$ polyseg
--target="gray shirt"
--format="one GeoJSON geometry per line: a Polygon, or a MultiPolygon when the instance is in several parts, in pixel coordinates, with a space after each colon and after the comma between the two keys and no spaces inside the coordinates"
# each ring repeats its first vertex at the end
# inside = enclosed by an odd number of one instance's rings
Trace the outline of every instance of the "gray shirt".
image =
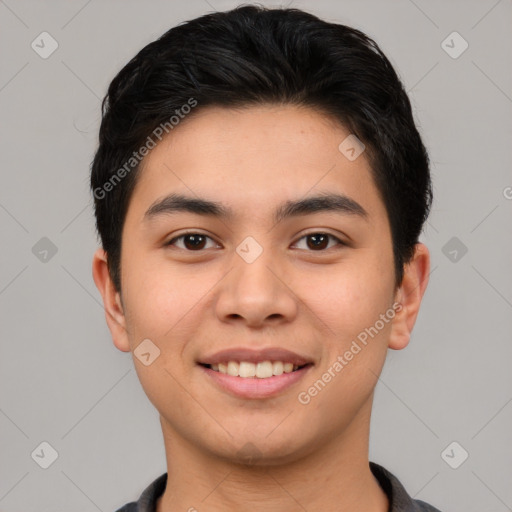
{"type": "MultiPolygon", "coordinates": [[[[372,472],[387,495],[390,505],[388,512],[440,512],[438,509],[420,500],[413,500],[408,494],[398,479],[391,473],[383,467],[371,461],[369,463],[372,472]]],[[[167,478],[167,473],[164,473],[150,484],[142,493],[138,501],[129,503],[115,512],[156,512],[156,504],[157,500],[163,493],[165,489],[167,478]]]]}

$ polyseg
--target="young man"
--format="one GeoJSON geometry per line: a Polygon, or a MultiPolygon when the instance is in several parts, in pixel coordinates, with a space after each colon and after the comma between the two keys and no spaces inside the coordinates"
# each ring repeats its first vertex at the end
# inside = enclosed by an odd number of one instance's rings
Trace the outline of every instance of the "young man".
{"type": "Polygon", "coordinates": [[[125,512],[228,511],[362,511],[366,512],[437,511],[433,506],[411,498],[395,476],[367,458],[373,393],[388,351],[406,348],[429,277],[429,252],[418,239],[432,201],[428,156],[414,123],[409,100],[391,64],[372,40],[353,28],[325,22],[300,10],[247,6],[208,15],[177,26],[139,52],[113,79],[104,102],[99,146],[93,162],[91,182],[102,246],[94,255],[93,276],[104,302],[107,322],[116,348],[133,353],[136,370],[147,395],[160,414],[168,471],[155,480],[138,500],[119,509],[125,512]]]}

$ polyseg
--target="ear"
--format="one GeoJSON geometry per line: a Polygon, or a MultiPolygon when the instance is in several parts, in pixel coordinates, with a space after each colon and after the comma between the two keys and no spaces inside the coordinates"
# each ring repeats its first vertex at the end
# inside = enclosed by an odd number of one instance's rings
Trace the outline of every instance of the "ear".
{"type": "Polygon", "coordinates": [[[93,278],[98,289],[102,296],[107,324],[111,333],[114,345],[120,350],[126,352],[130,351],[130,347],[126,327],[126,321],[121,300],[120,293],[116,291],[108,270],[107,261],[107,254],[101,247],[94,253],[92,267],[93,278]]]}
{"type": "Polygon", "coordinates": [[[413,257],[410,262],[404,265],[404,275],[402,282],[395,295],[395,299],[402,307],[396,309],[396,313],[393,321],[388,347],[395,350],[400,350],[404,348],[408,345],[411,333],[417,318],[422,298],[428,284],[430,268],[430,255],[427,247],[422,243],[416,243],[413,257]]]}

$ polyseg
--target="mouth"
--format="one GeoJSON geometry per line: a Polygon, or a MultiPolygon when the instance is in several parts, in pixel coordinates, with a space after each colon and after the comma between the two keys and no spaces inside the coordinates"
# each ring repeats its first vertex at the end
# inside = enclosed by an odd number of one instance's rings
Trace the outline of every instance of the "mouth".
{"type": "Polygon", "coordinates": [[[292,352],[281,349],[269,349],[257,351],[249,349],[237,349],[233,350],[226,350],[205,358],[197,363],[212,384],[218,389],[238,398],[251,399],[262,399],[277,396],[301,380],[314,365],[313,361],[292,352]]]}
{"type": "Polygon", "coordinates": [[[210,364],[206,364],[200,363],[200,365],[213,371],[233,377],[238,377],[246,379],[252,378],[265,379],[295,372],[302,369],[311,364],[296,365],[291,362],[281,361],[270,361],[268,360],[255,363],[247,361],[227,361],[222,363],[210,364]]]}

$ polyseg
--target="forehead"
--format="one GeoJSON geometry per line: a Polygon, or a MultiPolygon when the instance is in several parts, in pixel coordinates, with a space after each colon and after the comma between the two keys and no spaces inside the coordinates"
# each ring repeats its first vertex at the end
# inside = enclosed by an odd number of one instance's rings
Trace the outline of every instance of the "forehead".
{"type": "Polygon", "coordinates": [[[171,193],[177,193],[220,201],[230,205],[230,211],[260,215],[268,204],[281,204],[284,199],[296,199],[323,193],[338,193],[353,199],[360,204],[364,203],[364,209],[371,215],[386,215],[371,174],[369,164],[364,153],[354,159],[349,159],[344,151],[347,138],[353,137],[345,127],[323,114],[309,108],[286,105],[260,105],[238,109],[215,107],[200,108],[192,115],[180,122],[148,155],[143,162],[132,199],[139,216],[157,199],[171,193]]]}

